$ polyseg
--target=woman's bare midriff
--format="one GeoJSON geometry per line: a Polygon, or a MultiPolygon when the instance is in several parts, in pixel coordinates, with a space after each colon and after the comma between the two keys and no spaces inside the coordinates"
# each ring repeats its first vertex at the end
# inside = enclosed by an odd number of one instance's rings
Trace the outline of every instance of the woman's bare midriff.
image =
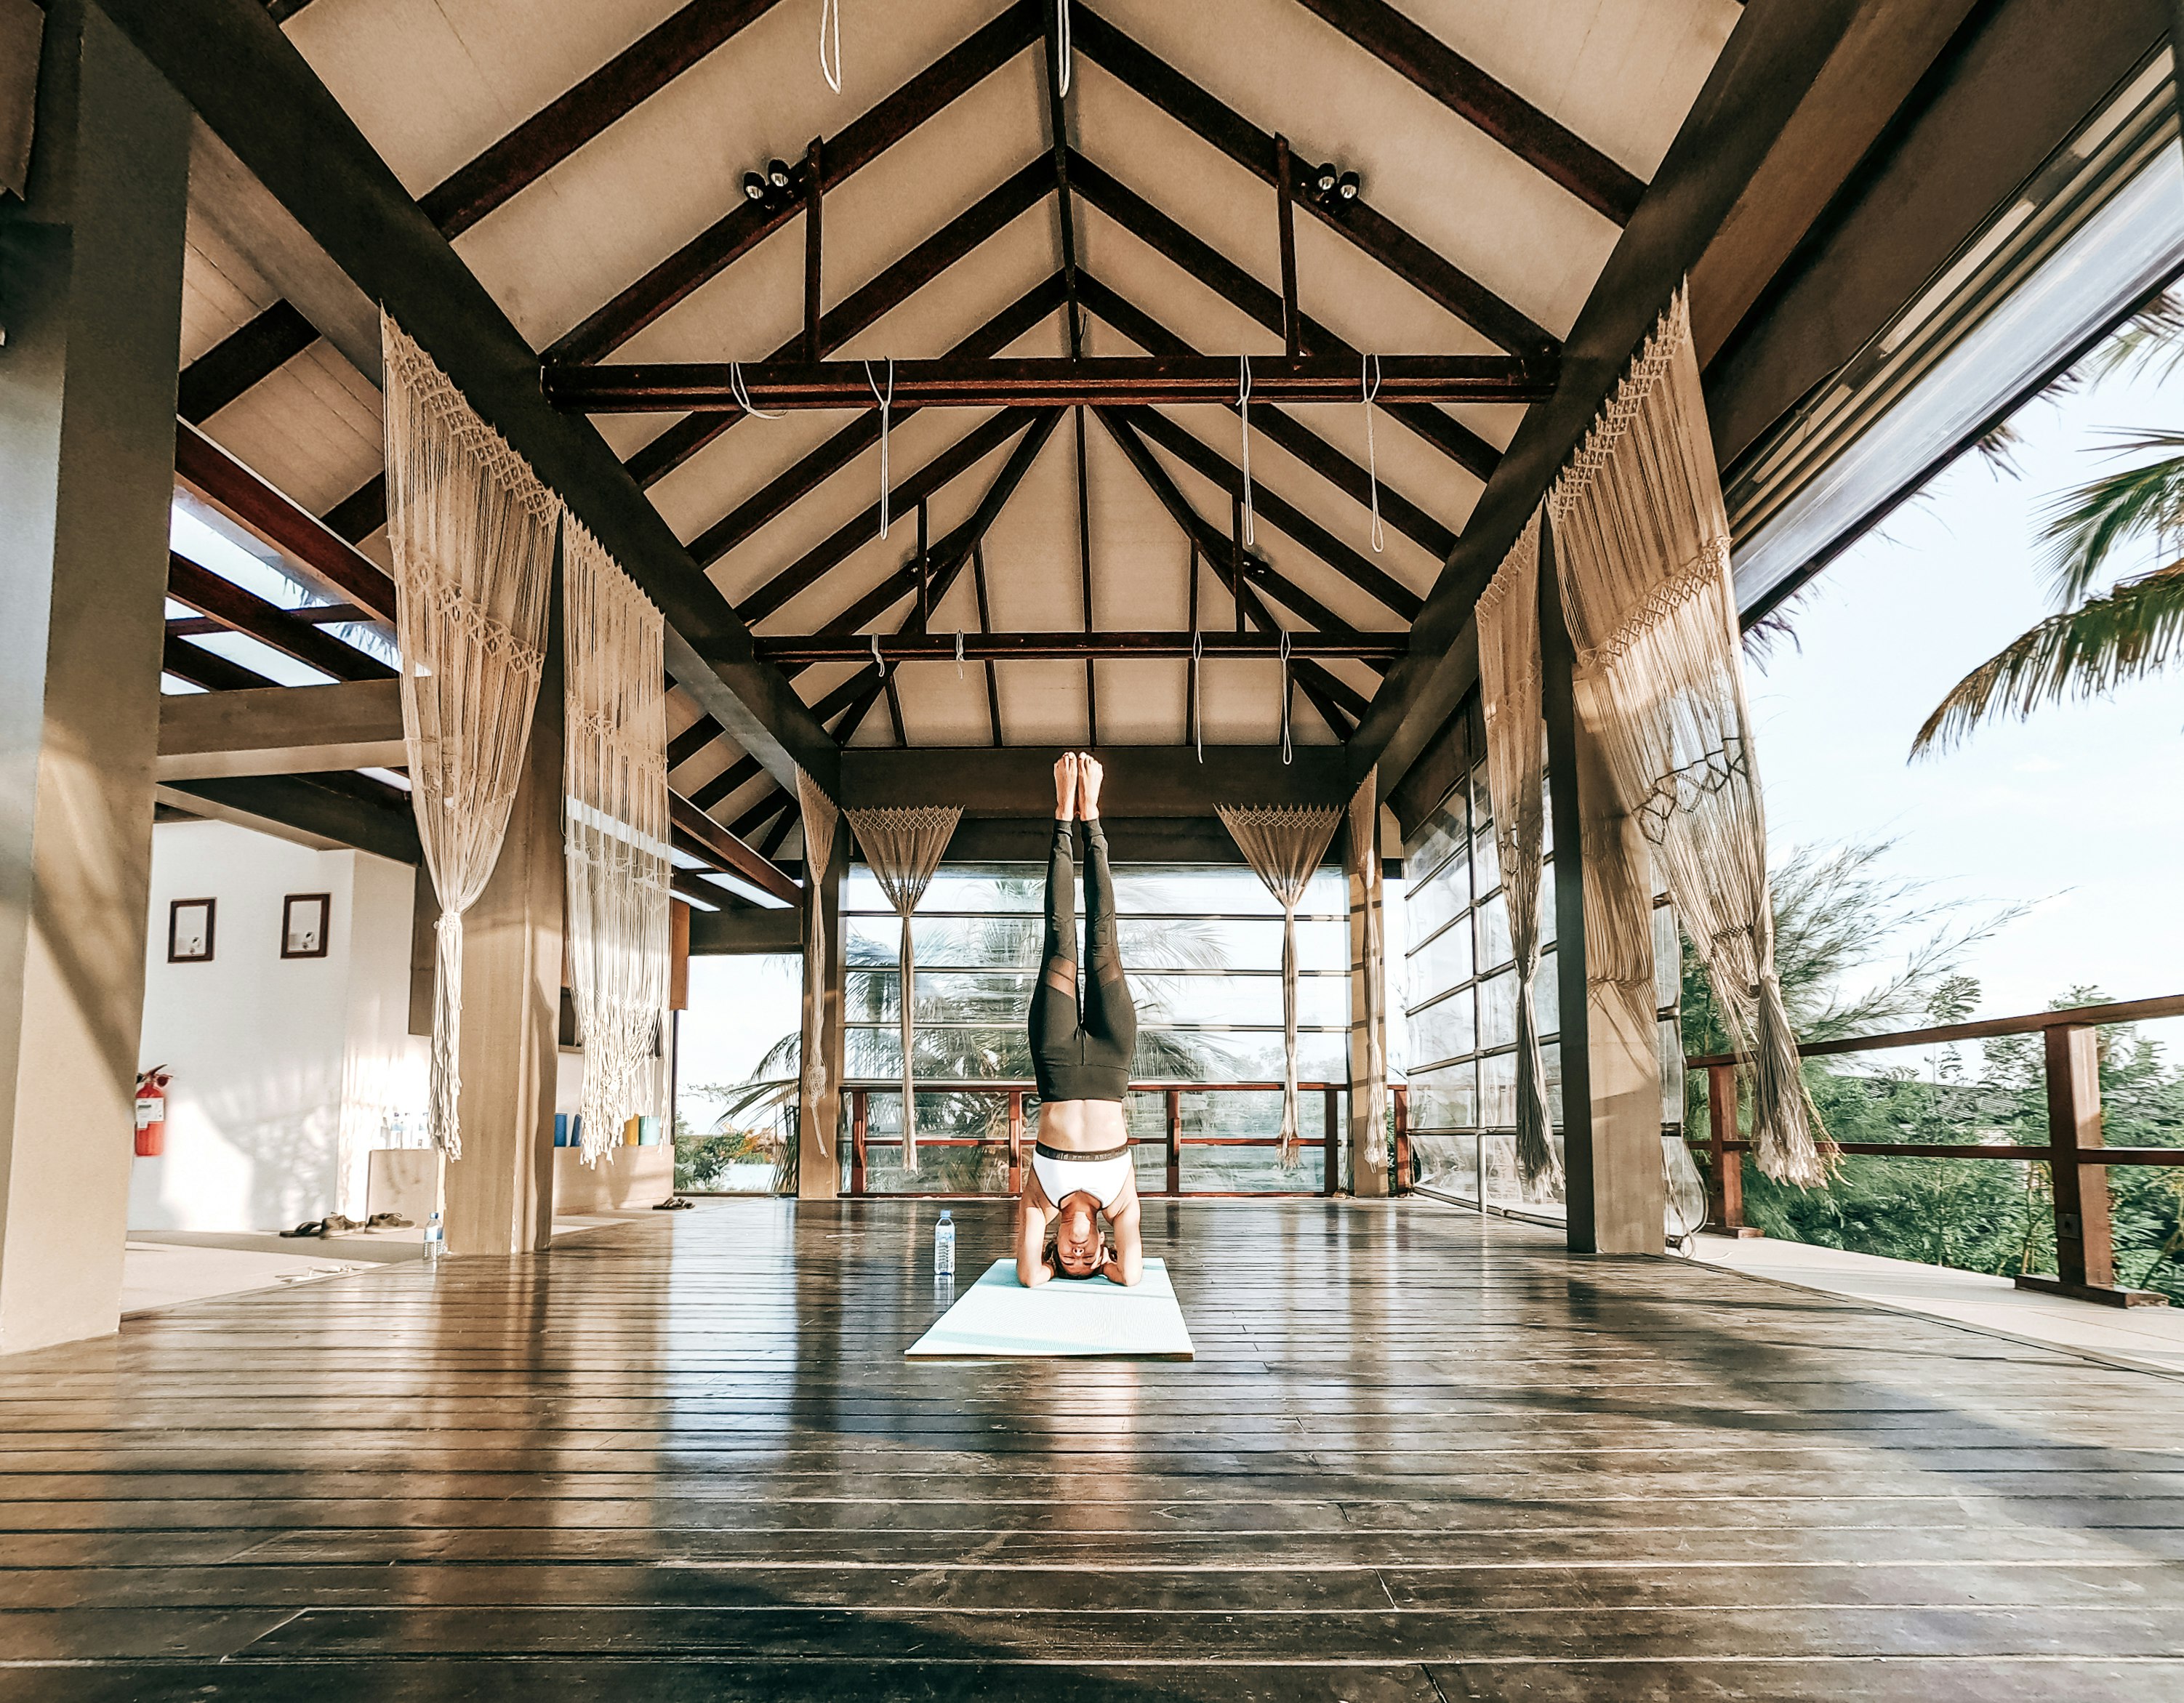
{"type": "Polygon", "coordinates": [[[1099,1152],[1123,1144],[1128,1137],[1123,1106],[1117,1102],[1104,1100],[1068,1100],[1045,1103],[1039,1108],[1035,1139],[1060,1150],[1072,1152],[1099,1152]]]}

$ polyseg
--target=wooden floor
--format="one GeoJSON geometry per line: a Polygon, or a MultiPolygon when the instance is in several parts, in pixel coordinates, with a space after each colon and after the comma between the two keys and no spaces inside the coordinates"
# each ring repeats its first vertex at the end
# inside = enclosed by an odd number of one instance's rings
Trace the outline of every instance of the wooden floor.
{"type": "MultiPolygon", "coordinates": [[[[1168,1258],[1200,1353],[1195,1363],[906,1364],[900,1354],[936,1314],[928,1204],[724,1202],[574,1237],[539,1259],[401,1266],[132,1320],[120,1339],[0,1361],[0,1700],[526,1699],[527,1703],[668,1699],[1384,1700],[2184,1698],[2184,1383],[1671,1261],[1568,1259],[1551,1233],[1424,1203],[1147,1203],[1147,1248],[1168,1258]]],[[[964,1283],[1005,1251],[1001,1209],[958,1206],[964,1283]]]]}

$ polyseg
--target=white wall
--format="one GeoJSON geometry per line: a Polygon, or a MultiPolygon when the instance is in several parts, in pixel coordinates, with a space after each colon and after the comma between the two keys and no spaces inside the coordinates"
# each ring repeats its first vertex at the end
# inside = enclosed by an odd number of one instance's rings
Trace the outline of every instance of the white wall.
{"type": "Polygon", "coordinates": [[[362,1215],[368,1149],[398,1143],[400,1126],[417,1127],[424,1109],[426,1043],[406,1034],[413,872],[406,866],[350,850],[318,851],[223,823],[164,823],[155,831],[142,1064],[174,1069],[164,1156],[134,1160],[131,1202],[131,1227],[205,1230],[280,1228],[337,1210],[362,1215]],[[209,964],[166,962],[167,921],[172,899],[216,898],[215,957],[209,964]],[[332,893],[326,957],[282,960],[280,937],[285,894],[332,893]]]}

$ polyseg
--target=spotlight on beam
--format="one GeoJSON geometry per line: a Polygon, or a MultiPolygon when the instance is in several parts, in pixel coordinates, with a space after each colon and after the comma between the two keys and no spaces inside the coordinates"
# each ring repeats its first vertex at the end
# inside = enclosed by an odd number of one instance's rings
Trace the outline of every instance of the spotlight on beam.
{"type": "Polygon", "coordinates": [[[1342,170],[1337,163],[1330,162],[1318,166],[1308,177],[1304,187],[1314,202],[1324,209],[1337,212],[1343,210],[1357,198],[1360,190],[1360,177],[1357,171],[1342,170]]]}

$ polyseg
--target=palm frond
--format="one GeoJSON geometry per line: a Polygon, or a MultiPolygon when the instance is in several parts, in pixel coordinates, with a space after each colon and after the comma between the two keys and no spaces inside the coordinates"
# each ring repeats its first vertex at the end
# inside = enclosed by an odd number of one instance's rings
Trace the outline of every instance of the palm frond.
{"type": "Polygon", "coordinates": [[[2074,369],[2072,376],[2084,382],[2093,382],[2118,375],[2142,375],[2165,379],[2184,364],[2184,293],[2166,287],[2148,298],[2117,331],[2074,369]]]}
{"type": "MultiPolygon", "coordinates": [[[[2055,608],[2066,611],[2084,599],[2101,581],[2117,550],[2134,538],[2184,531],[2184,453],[2174,454],[2096,480],[2067,492],[2051,509],[2042,533],[2051,547],[2048,567],[2055,608]]],[[[2149,450],[2184,451],[2184,431],[2118,434],[2117,454],[2149,450]]]]}
{"type": "Polygon", "coordinates": [[[1981,723],[2013,713],[2022,718],[2042,704],[2105,693],[2121,683],[2160,671],[2173,659],[2184,637],[2184,561],[2118,584],[2107,594],[2041,622],[1958,682],[1930,715],[1913,742],[1912,756],[1958,742],[1981,723]]]}

